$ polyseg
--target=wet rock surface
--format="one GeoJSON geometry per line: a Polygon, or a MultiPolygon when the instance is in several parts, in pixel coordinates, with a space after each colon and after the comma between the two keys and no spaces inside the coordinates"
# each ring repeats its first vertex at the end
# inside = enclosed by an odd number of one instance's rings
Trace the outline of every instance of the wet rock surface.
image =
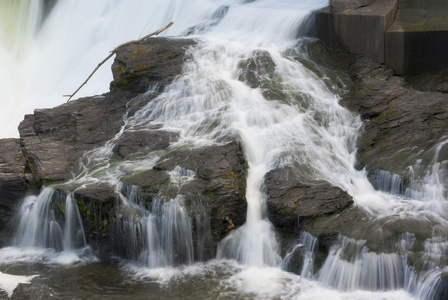
{"type": "Polygon", "coordinates": [[[88,242],[93,248],[105,252],[113,251],[110,245],[119,247],[116,236],[121,219],[119,193],[126,195],[127,191],[133,188],[146,209],[150,210],[155,198],[165,200],[174,198],[178,195],[184,195],[187,208],[193,221],[193,227],[201,227],[199,216],[205,216],[210,219],[211,241],[207,242],[207,253],[215,253],[217,244],[228,232],[244,224],[246,215],[245,180],[247,165],[240,142],[233,138],[228,138],[228,143],[196,149],[171,149],[169,145],[178,140],[178,134],[164,130],[156,125],[144,129],[128,130],[116,137],[124,123],[123,117],[126,113],[130,116],[158,96],[165,86],[181,73],[186,51],[194,42],[190,40],[151,39],[144,44],[128,46],[119,50],[113,66],[114,80],[111,84],[111,92],[100,96],[84,98],[50,109],[36,110],[33,115],[27,115],[19,128],[21,136],[20,144],[16,141],[17,149],[23,151],[23,164],[28,171],[30,179],[38,185],[65,181],[79,173],[83,156],[86,152],[101,146],[106,142],[114,138],[112,164],[125,160],[141,159],[155,150],[162,156],[153,168],[141,166],[138,170],[130,170],[119,176],[124,185],[122,189],[104,182],[89,183],[82,186],[66,184],[54,186],[62,198],[72,192],[82,219],[88,242]],[[184,184],[175,181],[170,174],[177,166],[194,173],[194,179],[184,184]],[[152,85],[158,85],[155,91],[145,93],[152,85]]]}
{"type": "Polygon", "coordinates": [[[192,40],[179,40],[159,38],[152,38],[140,44],[134,44],[118,49],[116,58],[112,67],[112,71],[114,80],[111,83],[111,93],[121,89],[136,94],[145,93],[149,88],[156,87],[157,91],[162,91],[164,87],[172,82],[182,71],[183,62],[186,58],[186,49],[196,43],[192,40]]]}
{"type": "MultiPolygon", "coordinates": [[[[0,222],[1,226],[0,241],[2,241],[7,221],[11,219],[16,207],[27,190],[36,193],[35,187],[39,188],[43,184],[47,185],[56,182],[60,182],[70,179],[79,172],[82,158],[85,153],[102,145],[115,136],[123,125],[123,117],[127,111],[129,116],[159,95],[157,91],[146,93],[151,86],[155,83],[160,91],[176,77],[181,71],[187,47],[196,44],[191,40],[178,40],[152,38],[144,43],[121,48],[117,53],[115,61],[112,67],[114,76],[110,92],[103,95],[78,99],[51,109],[37,109],[32,115],[26,115],[19,127],[20,139],[10,139],[0,140],[1,153],[0,158],[0,222]],[[142,93],[146,94],[142,98],[138,95],[142,93]]],[[[115,150],[119,157],[125,158],[130,155],[165,148],[177,138],[175,134],[160,131],[136,132],[123,136],[115,150]]],[[[91,205],[92,213],[101,208],[102,203],[116,202],[107,188],[93,185],[77,191],[76,196],[91,205]]],[[[85,212],[90,211],[88,204],[85,212]]]]}
{"type": "MultiPolygon", "coordinates": [[[[139,172],[126,176],[121,179],[127,186],[139,186],[139,193],[145,200],[149,208],[152,201],[155,197],[175,198],[178,194],[185,196],[186,204],[190,211],[190,215],[194,218],[199,214],[205,213],[210,220],[210,226],[213,243],[207,246],[214,252],[219,241],[230,231],[245,223],[247,203],[245,197],[246,174],[247,164],[240,142],[233,141],[226,144],[210,146],[198,149],[188,149],[174,150],[161,157],[159,162],[150,170],[139,172]],[[168,173],[177,167],[193,172],[194,176],[191,180],[179,186],[168,173]]],[[[196,222],[193,226],[199,226],[196,222]]]]}
{"type": "Polygon", "coordinates": [[[267,194],[267,207],[269,219],[277,229],[284,251],[288,251],[296,242],[296,238],[301,231],[309,232],[318,239],[318,248],[316,252],[315,263],[316,271],[320,268],[326,257],[331,246],[339,234],[353,235],[350,229],[358,226],[362,218],[366,218],[367,214],[354,206],[354,202],[351,196],[341,189],[326,182],[306,182],[295,176],[293,170],[288,168],[275,169],[267,173],[265,177],[265,182],[267,194]]]}
{"type": "Polygon", "coordinates": [[[21,147],[18,139],[0,139],[0,223],[0,247],[4,245],[12,230],[10,227],[16,207],[19,203],[21,199],[25,195],[27,186],[29,184],[30,176],[27,172],[26,167],[26,161],[23,155],[21,147]]]}
{"type": "MultiPolygon", "coordinates": [[[[448,131],[448,95],[443,93],[427,91],[427,92],[418,91],[407,85],[402,77],[395,76],[392,70],[383,65],[379,65],[365,57],[358,57],[350,66],[350,72],[353,83],[350,95],[343,100],[342,104],[359,113],[364,121],[365,127],[359,140],[358,163],[359,168],[366,167],[370,169],[380,169],[402,175],[408,166],[413,166],[418,159],[429,161],[433,158],[434,152],[429,150],[445,139],[448,131]]],[[[444,149],[439,157],[440,161],[448,159],[448,149],[444,149]]]]}
{"type": "MultiPolygon", "coordinates": [[[[395,75],[391,69],[364,56],[356,56],[337,47],[320,42],[313,42],[302,46],[306,53],[316,64],[307,66],[316,73],[330,76],[345,92],[338,91],[342,95],[341,104],[360,115],[364,123],[358,142],[357,165],[359,169],[366,168],[370,173],[382,169],[402,176],[406,184],[407,168],[419,160],[428,165],[434,158],[434,147],[446,138],[447,126],[448,99],[442,87],[448,82],[444,72],[430,73],[405,78],[395,75]]],[[[291,183],[287,170],[274,170],[266,175],[265,182],[268,194],[267,202],[269,218],[277,228],[287,252],[296,243],[290,236],[297,236],[300,230],[308,232],[318,239],[318,248],[315,259],[315,270],[319,269],[339,234],[359,240],[366,240],[366,248],[377,253],[396,251],[399,236],[412,231],[420,242],[432,236],[432,228],[438,224],[436,220],[421,220],[417,218],[401,219],[392,217],[375,219],[371,214],[358,206],[348,205],[340,209],[336,206],[341,200],[330,200],[337,188],[324,183],[309,184],[302,180],[291,183]],[[313,203],[316,197],[318,203],[313,203]]],[[[448,159],[448,150],[445,146],[439,153],[439,161],[448,159]]],[[[416,251],[414,257],[424,254],[416,251]]],[[[423,247],[421,242],[418,247],[423,247]]]]}
{"type": "Polygon", "coordinates": [[[311,220],[326,215],[340,213],[354,203],[352,198],[344,191],[325,182],[317,182],[304,184],[299,178],[294,177],[292,170],[287,168],[273,170],[267,173],[265,177],[265,183],[267,190],[267,204],[270,221],[278,228],[283,231],[293,231],[301,228],[311,220]]]}
{"type": "Polygon", "coordinates": [[[124,133],[115,144],[116,144],[115,150],[121,157],[125,158],[130,155],[134,154],[143,153],[148,153],[152,151],[165,149],[173,142],[177,140],[177,134],[161,130],[154,130],[150,131],[144,130],[139,131],[133,131],[124,133]]]}
{"type": "MultiPolygon", "coordinates": [[[[85,152],[100,146],[114,137],[123,125],[123,114],[131,115],[158,95],[181,71],[182,62],[186,59],[185,50],[195,42],[152,38],[147,44],[120,50],[113,67],[114,77],[110,92],[101,96],[84,98],[50,109],[36,110],[33,115],[27,115],[20,126],[21,140],[9,139],[0,141],[0,164],[0,225],[4,226],[11,217],[19,199],[33,186],[70,179],[80,169],[80,160],[85,152]],[[136,96],[156,84],[158,88],[142,97],[136,96]]],[[[400,175],[417,159],[430,159],[421,155],[422,150],[433,148],[448,132],[448,95],[432,91],[417,91],[386,67],[361,56],[357,57],[317,42],[307,54],[317,62],[310,67],[318,74],[326,74],[339,80],[337,89],[346,88],[350,91],[343,95],[342,104],[360,114],[365,123],[359,142],[358,168],[379,169],[400,175]],[[319,63],[331,69],[330,73],[319,67],[319,63]],[[331,56],[339,61],[331,62],[331,56]]],[[[114,162],[146,155],[152,151],[160,151],[161,156],[154,166],[124,174],[120,179],[127,189],[135,186],[148,210],[156,197],[167,198],[183,195],[194,229],[200,226],[200,220],[195,217],[204,215],[209,218],[212,239],[204,246],[213,254],[218,242],[232,230],[245,223],[247,205],[245,191],[247,165],[241,144],[237,138],[229,138],[229,143],[207,146],[199,149],[171,148],[172,143],[178,139],[178,135],[155,126],[149,130],[129,131],[116,140],[114,162]],[[171,173],[178,166],[195,174],[191,180],[183,183],[175,182],[171,173]]],[[[354,205],[353,199],[344,191],[325,182],[310,182],[294,176],[289,168],[271,170],[265,177],[268,214],[278,233],[294,240],[301,229],[319,238],[319,250],[316,266],[321,265],[331,245],[339,234],[362,239],[371,225],[380,234],[372,236],[371,240],[389,239],[388,243],[396,243],[396,236],[410,228],[406,222],[391,221],[385,226],[376,226],[367,213],[354,205]]],[[[77,189],[74,193],[87,235],[88,242],[97,249],[114,242],[112,226],[118,219],[117,207],[118,191],[109,184],[92,183],[77,189]]],[[[257,67],[268,71],[276,67],[265,53],[260,52],[258,58],[247,61],[246,72],[239,77],[256,89],[268,83],[256,79],[257,67]]],[[[387,247],[367,241],[367,245],[373,250],[383,251],[387,247]]],[[[424,239],[428,234],[427,227],[413,230],[424,239]]],[[[440,160],[448,159],[446,149],[440,156],[440,160]]]]}
{"type": "MultiPolygon", "coordinates": [[[[72,178],[72,174],[78,172],[80,158],[85,152],[101,145],[115,136],[123,124],[123,117],[128,109],[131,114],[157,96],[157,92],[147,94],[141,99],[135,97],[139,94],[147,92],[151,85],[156,84],[160,91],[173,80],[175,76],[180,74],[185,55],[186,48],[194,44],[191,40],[174,40],[153,38],[144,43],[121,48],[117,52],[115,61],[112,67],[114,80],[111,84],[111,92],[100,96],[78,99],[51,109],[37,109],[33,115],[27,115],[19,127],[22,149],[27,162],[27,166],[37,181],[60,181],[72,178]]],[[[156,138],[134,133],[132,137],[127,137],[119,146],[118,152],[124,156],[143,148],[142,144],[151,139],[152,143],[156,143],[156,138]]],[[[169,138],[161,135],[157,144],[167,143],[169,138]]]]}

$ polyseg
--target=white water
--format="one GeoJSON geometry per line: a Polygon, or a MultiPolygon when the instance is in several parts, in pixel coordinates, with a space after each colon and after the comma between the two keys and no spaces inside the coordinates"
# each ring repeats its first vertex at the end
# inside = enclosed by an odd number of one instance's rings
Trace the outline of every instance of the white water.
{"type": "MultiPolygon", "coordinates": [[[[127,121],[124,130],[141,129],[156,123],[180,134],[181,139],[172,147],[210,145],[228,135],[241,136],[249,166],[247,189],[248,211],[246,224],[227,237],[219,247],[218,258],[233,258],[243,265],[225,284],[267,298],[277,297],[303,299],[323,298],[346,299],[400,299],[412,297],[402,290],[386,292],[377,290],[401,288],[391,268],[397,268],[398,254],[356,254],[352,266],[341,259],[337,248],[326,263],[328,273],[319,275],[319,282],[340,290],[331,290],[280,269],[281,260],[276,238],[265,213],[265,196],[262,189],[264,175],[273,168],[289,165],[298,168],[306,178],[326,180],[346,190],[368,211],[381,217],[395,215],[402,217],[428,216],[445,224],[445,216],[424,204],[424,199],[435,200],[431,194],[434,190],[438,203],[446,202],[444,171],[447,163],[435,161],[422,184],[428,191],[412,200],[375,191],[363,172],[354,170],[356,137],[361,124],[359,118],[338,105],[338,97],[313,73],[284,53],[296,46],[295,29],[309,10],[326,5],[328,1],[257,1],[249,3],[234,0],[148,1],[79,1],[60,0],[41,27],[34,25],[19,34],[20,44],[6,37],[11,28],[3,24],[0,33],[0,65],[1,79],[8,83],[0,95],[2,110],[7,116],[16,115],[15,119],[2,124],[2,136],[10,136],[24,113],[38,107],[49,107],[65,102],[59,95],[71,93],[114,46],[159,28],[172,20],[176,24],[164,35],[178,35],[191,30],[202,37],[199,45],[191,51],[192,61],[184,66],[185,75],[180,77],[163,94],[127,121]],[[280,87],[286,98],[266,101],[262,88],[253,88],[241,79],[245,69],[240,65],[263,52],[275,65],[275,71],[261,70],[259,76],[280,87]],[[381,275],[381,282],[372,282],[371,272],[381,275]],[[227,13],[221,8],[228,5],[227,13]]],[[[192,222],[183,211],[182,198],[176,198],[165,204],[157,202],[150,213],[140,207],[141,226],[145,227],[147,246],[145,252],[138,251],[138,260],[151,269],[162,268],[159,272],[183,272],[166,267],[173,264],[173,242],[163,242],[162,238],[172,238],[175,234],[186,245],[184,263],[193,263],[191,234],[186,227],[192,222]],[[175,224],[159,220],[185,218],[175,224]],[[180,225],[187,231],[172,227],[180,225]]],[[[90,161],[98,165],[94,171],[85,170],[80,181],[95,177],[101,180],[117,182],[117,175],[131,168],[150,168],[158,158],[154,155],[136,163],[124,162],[111,170],[107,164],[110,148],[97,149],[90,161]]],[[[109,64],[96,74],[78,96],[105,93],[111,78],[109,64]]],[[[172,172],[172,181],[181,184],[190,180],[192,174],[175,168],[172,172]]],[[[51,232],[69,233],[72,227],[53,226],[51,232]]],[[[31,7],[29,20],[39,19],[31,7]]],[[[64,247],[73,248],[70,242],[62,239],[64,247]]],[[[420,297],[424,292],[407,289],[420,297]]],[[[125,203],[132,197],[123,197],[125,203]]]]}
{"type": "Polygon", "coordinates": [[[23,249],[30,248],[41,248],[39,249],[51,248],[58,251],[70,252],[77,248],[82,248],[87,246],[84,231],[77,206],[72,196],[67,194],[65,202],[55,199],[54,194],[54,190],[50,188],[44,188],[38,197],[31,196],[26,198],[23,202],[20,213],[21,217],[16,234],[16,239],[14,244],[18,247],[23,249]],[[58,215],[63,215],[65,219],[58,218],[58,215]]]}
{"type": "Polygon", "coordinates": [[[17,286],[17,285],[21,283],[25,284],[29,284],[34,277],[37,277],[35,276],[17,276],[6,274],[0,272],[0,290],[3,290],[7,293],[8,297],[12,297],[13,291],[17,286]]]}

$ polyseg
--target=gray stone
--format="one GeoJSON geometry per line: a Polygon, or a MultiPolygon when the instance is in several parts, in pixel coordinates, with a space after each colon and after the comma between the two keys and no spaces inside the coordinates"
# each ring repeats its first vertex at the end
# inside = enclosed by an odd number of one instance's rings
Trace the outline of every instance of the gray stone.
{"type": "Polygon", "coordinates": [[[346,9],[363,7],[369,5],[371,1],[372,0],[330,0],[330,5],[333,7],[338,8],[342,8],[346,9]]]}
{"type": "MultiPolygon", "coordinates": [[[[27,162],[27,167],[38,181],[60,181],[72,178],[73,174],[79,171],[80,159],[85,152],[101,145],[115,136],[123,124],[123,116],[129,107],[130,114],[134,112],[158,95],[157,93],[152,93],[140,98],[134,98],[140,93],[146,92],[149,86],[157,83],[161,90],[180,74],[187,47],[195,43],[190,40],[177,40],[153,38],[142,44],[120,48],[113,66],[114,80],[111,84],[111,92],[100,96],[78,99],[51,109],[37,109],[33,115],[27,115],[20,125],[19,130],[23,152],[27,162]]],[[[145,144],[149,138],[155,138],[153,147],[166,147],[166,143],[175,136],[168,138],[140,134],[135,133],[133,142],[129,137],[124,136],[118,150],[121,155],[125,156],[134,151],[144,150],[145,144]]]]}
{"type": "Polygon", "coordinates": [[[131,91],[138,94],[146,92],[151,87],[157,87],[160,92],[165,86],[173,81],[175,77],[181,73],[183,62],[185,58],[187,48],[195,44],[194,40],[175,40],[160,38],[151,38],[144,43],[131,45],[119,49],[116,58],[112,67],[112,71],[114,80],[111,83],[111,91],[122,90],[131,91]]]}
{"type": "Polygon", "coordinates": [[[393,22],[398,3],[398,0],[373,0],[368,6],[352,9],[333,10],[330,6],[314,12],[315,20],[315,25],[313,30],[308,34],[324,41],[336,43],[353,53],[365,55],[380,63],[385,63],[385,50],[384,32],[393,22]]]}
{"type": "MultiPolygon", "coordinates": [[[[424,162],[430,162],[434,157],[434,146],[443,141],[448,131],[448,94],[436,92],[425,92],[417,91],[407,86],[402,77],[394,76],[392,70],[383,65],[379,65],[367,58],[362,57],[355,60],[352,64],[350,70],[353,83],[352,90],[349,96],[343,99],[342,103],[351,109],[359,113],[365,122],[364,130],[358,142],[358,167],[361,168],[385,170],[395,174],[405,176],[407,167],[414,165],[416,161],[420,159],[424,162]]],[[[448,149],[444,148],[439,155],[439,161],[448,159],[448,149]]]]}
{"type": "MultiPolygon", "coordinates": [[[[245,159],[241,144],[237,141],[233,141],[226,144],[210,146],[198,149],[180,149],[169,151],[161,158],[161,162],[149,170],[130,173],[120,180],[127,185],[139,187],[136,191],[144,205],[149,209],[154,198],[165,199],[173,199],[180,195],[185,196],[185,204],[192,220],[193,231],[203,224],[198,224],[198,219],[208,218],[204,221],[210,223],[211,239],[205,246],[206,259],[213,258],[218,244],[229,232],[244,224],[246,217],[247,202],[245,196],[247,163],[245,159]],[[186,183],[180,187],[172,182],[168,171],[172,171],[177,166],[193,171],[195,175],[191,182],[186,183]]],[[[194,234],[195,245],[198,236],[194,234]]]]}
{"type": "Polygon", "coordinates": [[[11,233],[10,225],[17,207],[20,203],[21,198],[25,196],[28,183],[32,181],[32,177],[31,174],[27,173],[25,160],[18,139],[0,139],[0,223],[0,247],[5,244],[6,240],[10,237],[11,233]]]}
{"type": "Polygon", "coordinates": [[[129,155],[143,152],[148,153],[152,151],[158,150],[162,150],[168,147],[170,143],[176,141],[178,138],[177,134],[161,130],[141,130],[135,131],[125,132],[119,139],[116,143],[116,151],[120,156],[125,157],[129,155]]]}
{"type": "Polygon", "coordinates": [[[302,227],[312,219],[327,215],[336,214],[351,206],[354,202],[350,196],[339,188],[335,187],[328,183],[324,182],[303,183],[300,179],[295,176],[292,169],[288,168],[275,169],[267,173],[265,177],[265,183],[268,195],[267,204],[269,219],[278,229],[284,232],[294,232],[302,227]]]}
{"type": "Polygon", "coordinates": [[[430,71],[443,70],[448,68],[448,57],[446,54],[448,51],[448,22],[446,16],[448,9],[448,3],[444,0],[425,1],[409,0],[400,0],[398,9],[395,20],[385,33],[386,64],[399,74],[416,74],[425,71],[430,71]]]}

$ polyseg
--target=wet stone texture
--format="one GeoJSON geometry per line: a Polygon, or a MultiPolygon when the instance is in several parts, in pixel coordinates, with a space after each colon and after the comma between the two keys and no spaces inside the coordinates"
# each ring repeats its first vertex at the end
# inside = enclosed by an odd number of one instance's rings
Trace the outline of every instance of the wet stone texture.
{"type": "Polygon", "coordinates": [[[30,175],[26,169],[26,162],[18,139],[0,139],[0,223],[0,247],[6,244],[7,238],[10,234],[11,230],[13,216],[15,211],[15,207],[19,204],[21,198],[25,195],[28,182],[30,179],[30,175]]]}
{"type": "MultiPolygon", "coordinates": [[[[232,230],[244,224],[246,216],[247,203],[245,197],[246,175],[247,166],[242,147],[239,141],[233,141],[226,144],[205,147],[198,149],[181,149],[167,152],[151,170],[134,173],[122,178],[123,183],[129,186],[139,186],[138,192],[146,202],[146,206],[150,207],[154,197],[162,197],[173,198],[179,194],[185,196],[186,204],[193,219],[204,212],[210,221],[211,236],[213,241],[207,246],[214,254],[218,242],[232,230]],[[174,170],[176,166],[193,171],[194,178],[180,187],[172,183],[168,172],[174,170]]],[[[199,224],[193,223],[196,231],[199,224]]]]}
{"type": "MultiPolygon", "coordinates": [[[[123,124],[123,116],[127,111],[130,116],[154,98],[182,71],[181,66],[186,57],[185,50],[195,42],[158,39],[152,39],[140,47],[133,46],[118,52],[113,68],[114,81],[111,85],[111,92],[101,96],[79,99],[52,109],[36,110],[33,115],[27,115],[20,126],[21,140],[1,140],[0,146],[3,150],[0,155],[0,187],[2,194],[0,201],[0,220],[2,227],[11,217],[20,197],[32,186],[67,180],[79,171],[80,161],[85,152],[101,146],[116,135],[123,124]],[[142,97],[136,97],[155,84],[158,88],[142,97]]],[[[421,156],[422,150],[433,148],[448,131],[448,95],[433,91],[418,91],[407,85],[405,79],[394,75],[392,70],[365,57],[342,54],[319,42],[317,47],[308,54],[324,65],[316,71],[325,73],[327,67],[335,77],[345,79],[341,85],[349,91],[343,94],[342,104],[360,114],[365,124],[359,139],[358,167],[370,170],[381,169],[400,175],[417,159],[429,159],[421,156]],[[336,52],[338,62],[330,62],[336,52]]],[[[149,209],[155,197],[174,197],[179,194],[185,195],[185,202],[195,230],[200,225],[194,217],[204,213],[210,220],[211,241],[204,246],[213,254],[218,242],[232,230],[244,224],[246,215],[245,189],[247,164],[240,141],[234,137],[229,137],[227,142],[198,149],[169,148],[178,139],[177,135],[154,126],[151,130],[126,133],[117,140],[112,159],[117,162],[145,155],[152,151],[160,151],[160,158],[156,164],[144,170],[129,172],[120,179],[126,188],[136,187],[145,207],[149,209]],[[173,183],[170,174],[177,166],[193,172],[195,178],[181,186],[173,183]]],[[[288,168],[271,170],[265,177],[268,216],[285,243],[295,239],[300,230],[306,230],[319,239],[318,265],[322,263],[331,244],[339,233],[360,239],[372,225],[366,212],[353,205],[354,201],[346,192],[325,182],[306,182],[292,175],[288,168]]],[[[74,193],[89,242],[94,248],[101,250],[102,245],[115,242],[111,226],[117,219],[117,191],[108,184],[89,184],[74,193]]],[[[260,68],[269,71],[273,66],[264,53],[259,53],[258,59],[247,61],[247,72],[240,74],[240,79],[258,88],[263,88],[264,82],[252,80],[260,68]]],[[[386,229],[378,225],[375,230],[386,234],[374,236],[368,243],[370,249],[382,251],[384,247],[373,242],[405,231],[409,224],[397,222],[386,229]]],[[[448,159],[446,147],[439,160],[448,159]]],[[[419,234],[424,237],[428,234],[422,230],[419,234]]],[[[446,84],[442,77],[438,85],[446,84]]],[[[397,243],[392,239],[388,243],[397,243]]]]}
{"type": "MultiPolygon", "coordinates": [[[[115,139],[111,159],[111,164],[140,159],[156,150],[162,156],[154,167],[145,167],[143,162],[139,170],[128,170],[120,178],[124,185],[121,190],[104,182],[80,185],[57,185],[60,192],[65,194],[73,192],[81,215],[88,242],[94,249],[109,253],[114,251],[113,247],[119,247],[117,232],[121,216],[119,193],[125,194],[133,188],[145,208],[150,211],[154,199],[172,199],[179,195],[184,195],[187,209],[192,221],[193,231],[196,232],[204,216],[209,219],[211,240],[207,242],[205,252],[214,255],[218,242],[229,232],[244,224],[246,215],[245,181],[247,165],[241,144],[236,137],[229,137],[226,143],[198,149],[173,149],[169,146],[178,140],[178,134],[162,129],[158,126],[150,124],[143,129],[125,132],[115,139]],[[194,180],[181,186],[173,182],[169,173],[179,166],[194,173],[194,180]]],[[[23,151],[23,163],[37,185],[62,182],[79,173],[84,153],[101,146],[116,135],[124,124],[123,117],[126,112],[131,116],[142,107],[159,95],[161,91],[181,73],[187,49],[195,43],[190,40],[151,39],[143,44],[129,46],[119,50],[112,68],[114,80],[111,84],[111,92],[100,96],[79,99],[52,109],[36,110],[33,115],[27,115],[20,126],[21,139],[17,149],[23,151]]]]}
{"type": "MultiPolygon", "coordinates": [[[[395,174],[404,175],[407,167],[415,164],[416,160],[420,159],[428,161],[433,157],[426,157],[425,152],[434,155],[434,152],[427,151],[445,139],[448,131],[448,95],[444,93],[428,91],[418,91],[407,85],[403,77],[395,76],[392,70],[383,65],[379,65],[366,57],[358,57],[350,66],[350,72],[353,83],[350,95],[342,100],[342,104],[359,113],[365,124],[363,132],[359,140],[358,163],[358,168],[377,169],[385,170],[395,174]]],[[[448,159],[448,148],[440,153],[440,161],[448,159]]]]}

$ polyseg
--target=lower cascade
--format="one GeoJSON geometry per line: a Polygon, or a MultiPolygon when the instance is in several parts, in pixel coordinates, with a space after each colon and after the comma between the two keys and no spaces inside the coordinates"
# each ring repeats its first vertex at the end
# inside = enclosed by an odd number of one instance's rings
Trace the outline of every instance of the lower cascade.
{"type": "MultiPolygon", "coordinates": [[[[118,50],[109,94],[79,99],[57,108],[75,106],[68,114],[40,108],[21,123],[19,146],[27,150],[26,157],[34,162],[21,169],[42,185],[40,192],[24,196],[11,223],[12,237],[0,251],[0,299],[13,297],[35,299],[83,299],[87,298],[180,299],[446,299],[448,295],[448,236],[447,199],[448,136],[442,136],[426,150],[402,159],[407,165],[401,174],[368,165],[357,167],[358,142],[367,126],[362,116],[340,105],[350,96],[349,71],[325,66],[326,55],[337,59],[340,50],[303,35],[314,24],[310,12],[328,5],[328,1],[208,0],[174,1],[161,0],[105,1],[20,1],[13,4],[0,1],[0,8],[9,13],[0,13],[0,78],[14,82],[0,91],[0,100],[11,98],[25,106],[34,95],[39,101],[47,97],[50,105],[61,87],[70,90],[97,58],[93,52],[105,53],[126,40],[136,39],[149,29],[173,21],[175,25],[159,38],[118,50]],[[65,155],[59,167],[50,166],[44,156],[65,155]],[[87,141],[79,141],[79,132],[94,132],[87,141]],[[48,142],[51,149],[36,151],[35,145],[48,142]],[[100,116],[93,106],[108,101],[100,116]],[[17,78],[23,78],[21,92],[14,91],[17,78]]],[[[112,75],[100,72],[83,95],[105,93],[112,75]]]]}
{"type": "Polygon", "coordinates": [[[78,209],[73,196],[69,194],[65,198],[55,194],[55,190],[45,187],[37,197],[34,196],[26,197],[20,209],[20,219],[14,243],[17,247],[24,248],[50,248],[56,251],[70,251],[87,246],[85,234],[83,226],[78,209]]]}

